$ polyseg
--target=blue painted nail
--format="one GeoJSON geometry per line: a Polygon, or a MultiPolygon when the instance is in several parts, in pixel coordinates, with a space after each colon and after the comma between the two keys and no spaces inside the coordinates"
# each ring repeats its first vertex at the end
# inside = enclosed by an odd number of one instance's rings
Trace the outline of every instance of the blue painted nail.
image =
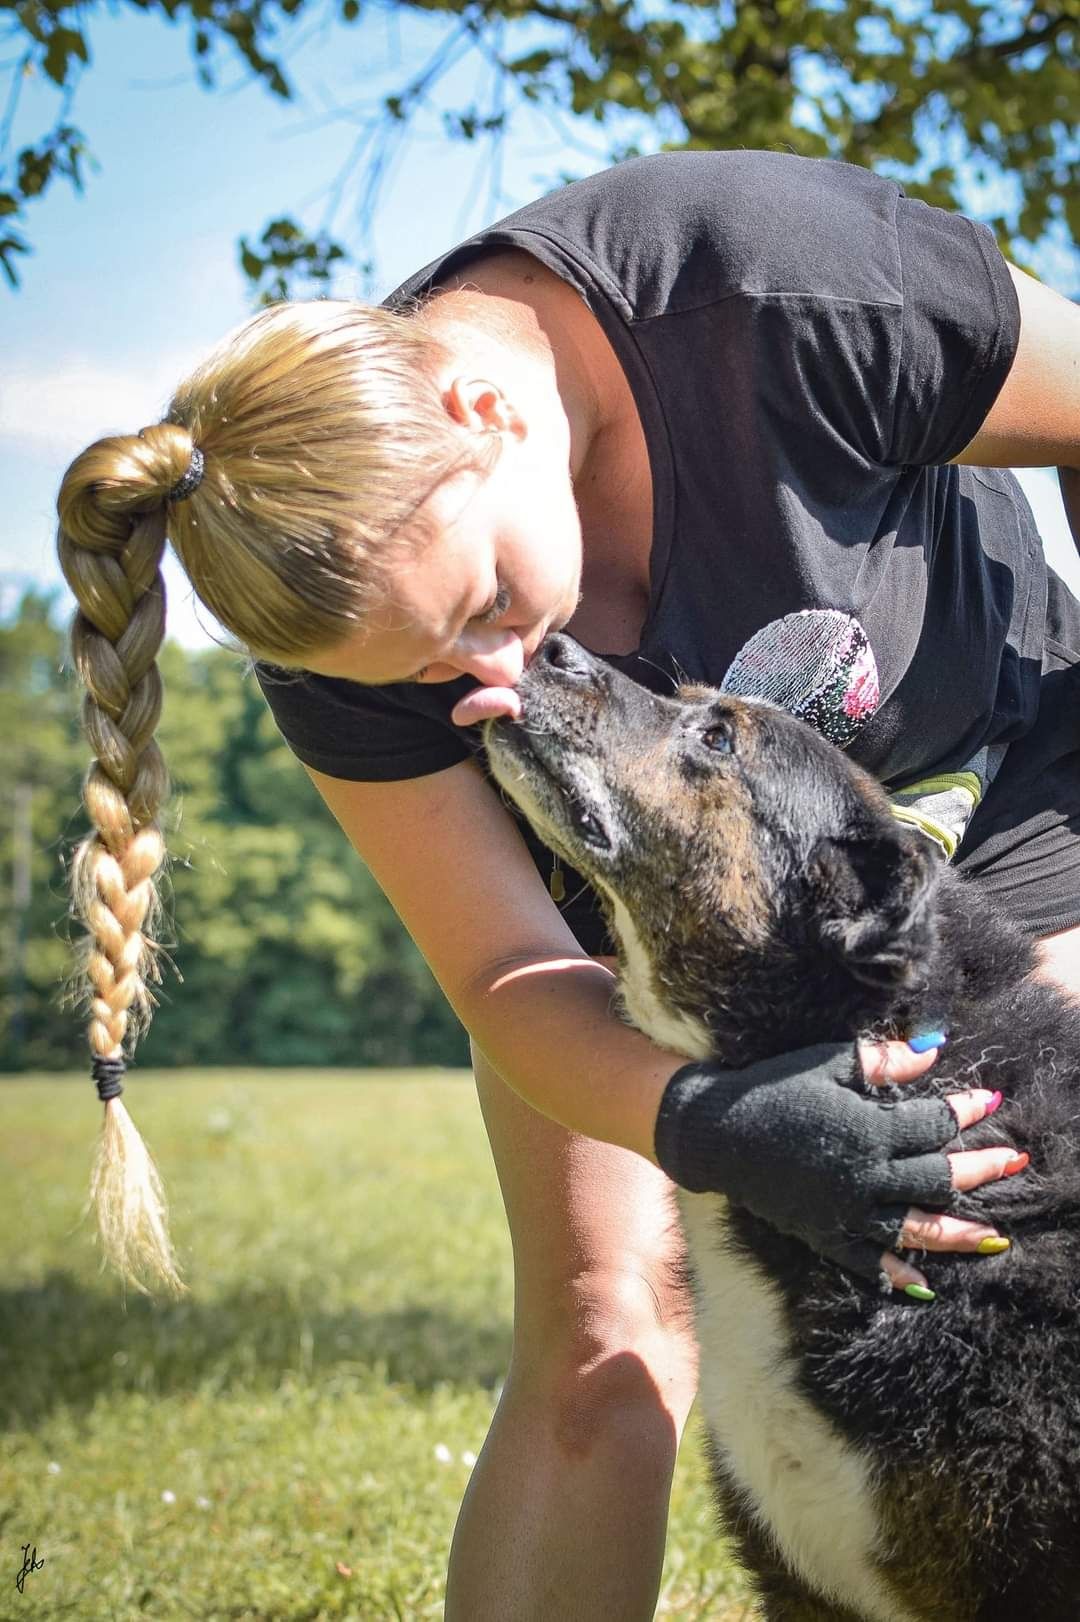
{"type": "Polygon", "coordinates": [[[946,1034],[938,1030],[933,1031],[920,1032],[912,1036],[908,1041],[909,1048],[917,1054],[921,1054],[945,1044],[947,1040],[946,1034]]]}

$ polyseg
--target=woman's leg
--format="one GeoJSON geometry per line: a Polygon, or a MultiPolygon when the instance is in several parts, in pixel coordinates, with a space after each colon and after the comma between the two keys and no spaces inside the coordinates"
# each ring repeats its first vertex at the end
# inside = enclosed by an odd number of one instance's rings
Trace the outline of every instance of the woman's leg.
{"type": "Polygon", "coordinates": [[[575,1136],[529,1109],[474,1049],[474,1069],[511,1230],[515,1269],[514,1347],[503,1393],[461,1509],[450,1558],[445,1622],[646,1622],[653,1617],[661,1574],[670,1486],[679,1439],[696,1387],[696,1354],[682,1269],[682,1248],[670,1185],[660,1172],[630,1152],[575,1136]]]}

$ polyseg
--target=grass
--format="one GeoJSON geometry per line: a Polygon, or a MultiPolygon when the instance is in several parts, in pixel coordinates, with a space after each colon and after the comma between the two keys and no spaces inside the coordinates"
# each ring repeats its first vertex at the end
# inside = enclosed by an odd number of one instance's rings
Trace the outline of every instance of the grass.
{"type": "MultiPolygon", "coordinates": [[[[455,1072],[140,1072],[129,1093],[133,1112],[167,1180],[175,1241],[192,1291],[182,1303],[152,1303],[100,1273],[89,1220],[80,1216],[100,1108],[86,1078],[27,1077],[8,1081],[0,1201],[6,1279],[0,1309],[0,1382],[6,1431],[0,1474],[0,1618],[122,1622],[129,1618],[415,1621],[442,1616],[443,1573],[457,1507],[496,1400],[510,1347],[511,1277],[508,1235],[471,1082],[455,1072]],[[27,1542],[46,1563],[14,1585],[27,1542]]],[[[686,1440],[678,1466],[660,1615],[699,1622],[736,1622],[750,1614],[738,1576],[718,1544],[697,1433],[686,1440]]]]}

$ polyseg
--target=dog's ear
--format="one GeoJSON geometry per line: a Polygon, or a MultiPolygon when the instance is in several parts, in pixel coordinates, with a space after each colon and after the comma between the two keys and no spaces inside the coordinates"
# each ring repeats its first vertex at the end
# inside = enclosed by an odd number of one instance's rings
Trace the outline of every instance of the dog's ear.
{"type": "Polygon", "coordinates": [[[844,838],[823,838],[813,847],[808,866],[811,883],[811,902],[823,946],[840,956],[854,977],[875,986],[899,988],[914,977],[930,953],[935,937],[935,914],[931,902],[942,862],[933,845],[923,834],[898,826],[894,829],[871,828],[844,838]]]}

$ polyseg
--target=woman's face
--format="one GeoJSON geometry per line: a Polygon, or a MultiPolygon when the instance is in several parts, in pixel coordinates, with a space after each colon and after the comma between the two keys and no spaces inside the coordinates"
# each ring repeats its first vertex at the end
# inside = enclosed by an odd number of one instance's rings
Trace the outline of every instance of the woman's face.
{"type": "Polygon", "coordinates": [[[547,633],[567,624],[579,601],[582,562],[581,531],[566,457],[551,456],[533,435],[521,442],[508,435],[490,474],[462,473],[445,482],[427,502],[435,538],[398,572],[387,609],[350,638],[304,661],[313,672],[370,684],[413,681],[438,684],[469,674],[487,688],[512,688],[547,633]]]}

